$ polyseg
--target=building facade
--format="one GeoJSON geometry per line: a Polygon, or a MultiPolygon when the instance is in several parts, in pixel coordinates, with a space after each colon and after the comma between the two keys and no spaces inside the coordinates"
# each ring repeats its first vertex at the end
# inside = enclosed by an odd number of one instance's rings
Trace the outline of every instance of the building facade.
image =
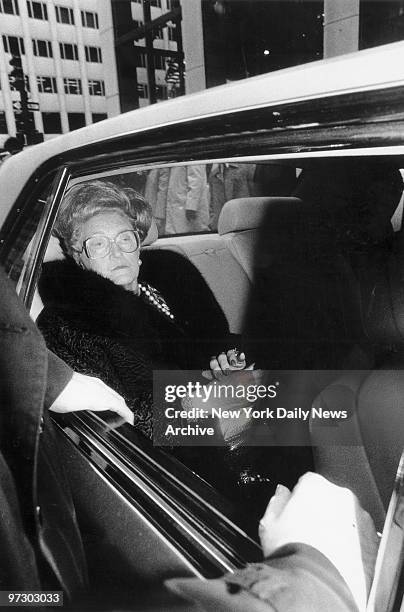
{"type": "Polygon", "coordinates": [[[179,0],[113,0],[111,4],[113,33],[118,83],[120,112],[122,112],[163,100],[184,92],[182,87],[184,54],[182,49],[181,10],[179,0]]]}
{"type": "MultiPolygon", "coordinates": [[[[26,80],[29,100],[38,103],[40,109],[32,112],[36,130],[47,139],[108,117],[107,88],[109,74],[105,69],[105,58],[114,54],[109,38],[102,35],[103,24],[98,13],[100,2],[92,0],[44,0],[39,2],[31,0],[0,0],[0,137],[3,143],[7,135],[15,135],[20,93],[14,89],[10,74],[11,70],[10,61],[13,55],[20,56],[26,80]]],[[[108,18],[104,10],[103,19],[108,18]]]]}
{"type": "Polygon", "coordinates": [[[37,104],[38,109],[31,108],[35,128],[46,139],[147,104],[261,73],[394,41],[404,39],[404,0],[41,0],[0,0],[0,147],[8,135],[15,135],[20,103],[20,93],[10,77],[12,56],[20,56],[27,84],[29,100],[37,104]]]}

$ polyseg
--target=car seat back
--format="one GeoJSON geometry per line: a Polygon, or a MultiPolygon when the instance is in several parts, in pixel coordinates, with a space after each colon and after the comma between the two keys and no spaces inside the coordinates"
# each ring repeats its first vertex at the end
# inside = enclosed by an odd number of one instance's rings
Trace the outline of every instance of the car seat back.
{"type": "MultiPolygon", "coordinates": [[[[226,318],[229,331],[234,334],[241,333],[244,315],[251,285],[247,275],[240,264],[227,247],[222,237],[216,234],[202,234],[198,235],[169,237],[159,239],[157,243],[144,251],[143,258],[142,274],[146,274],[146,280],[161,290],[170,302],[170,294],[175,301],[177,295],[186,306],[190,294],[192,279],[199,285],[197,276],[201,277],[213,295],[226,318]],[[168,267],[163,279],[161,277],[165,266],[174,265],[175,258],[175,277],[180,285],[173,285],[170,279],[172,268],[168,267]]],[[[200,311],[200,307],[196,305],[198,316],[205,318],[209,334],[209,324],[218,316],[212,310],[204,313],[200,311]]]]}
{"type": "Polygon", "coordinates": [[[240,264],[251,282],[253,282],[253,267],[254,256],[257,256],[257,241],[259,230],[267,212],[271,207],[277,204],[287,206],[289,202],[297,201],[297,198],[279,197],[253,197],[249,198],[241,198],[230,200],[226,202],[220,214],[218,225],[218,232],[224,239],[226,245],[235,258],[240,264]]]}
{"type": "Polygon", "coordinates": [[[373,290],[368,290],[369,303],[362,306],[367,341],[373,343],[374,361],[372,369],[343,372],[314,399],[313,408],[334,411],[346,411],[346,418],[328,423],[312,417],[310,424],[311,440],[314,447],[315,466],[318,471],[338,484],[349,487],[355,492],[364,508],[370,513],[378,529],[382,528],[389,499],[391,494],[398,462],[404,445],[404,381],[403,370],[404,362],[403,327],[404,303],[402,269],[399,259],[392,257],[384,269],[387,275],[373,274],[370,264],[368,268],[368,280],[373,277],[373,290]]]}

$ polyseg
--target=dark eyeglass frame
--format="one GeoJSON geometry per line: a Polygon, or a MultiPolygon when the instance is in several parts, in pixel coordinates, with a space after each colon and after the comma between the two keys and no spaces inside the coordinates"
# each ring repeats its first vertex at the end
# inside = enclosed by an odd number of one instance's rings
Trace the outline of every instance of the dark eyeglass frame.
{"type": "Polygon", "coordinates": [[[83,241],[82,249],[77,252],[81,253],[84,251],[88,259],[94,260],[101,259],[108,256],[111,253],[112,243],[116,244],[121,251],[127,253],[133,253],[140,249],[140,237],[138,231],[134,230],[127,229],[120,232],[113,238],[103,235],[105,234],[96,233],[90,236],[83,241]],[[88,241],[96,236],[101,236],[109,241],[109,248],[106,254],[99,257],[94,257],[89,254],[87,246],[88,241]],[[130,232],[134,234],[137,241],[137,245],[135,249],[128,251],[123,250],[120,246],[116,241],[120,235],[127,232],[130,232]]]}

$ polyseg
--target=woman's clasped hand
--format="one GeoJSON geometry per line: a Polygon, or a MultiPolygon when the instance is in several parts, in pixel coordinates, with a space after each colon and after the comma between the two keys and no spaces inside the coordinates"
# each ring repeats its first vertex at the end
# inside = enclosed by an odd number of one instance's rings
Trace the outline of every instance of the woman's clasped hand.
{"type": "MultiPolygon", "coordinates": [[[[210,369],[202,372],[203,376],[209,380],[213,380],[214,379],[219,380],[223,377],[228,375],[235,371],[246,369],[247,365],[246,358],[244,352],[240,352],[235,347],[225,352],[221,352],[218,356],[214,355],[211,358],[209,364],[210,369]]],[[[247,369],[252,369],[254,365],[250,365],[247,369]]]]}

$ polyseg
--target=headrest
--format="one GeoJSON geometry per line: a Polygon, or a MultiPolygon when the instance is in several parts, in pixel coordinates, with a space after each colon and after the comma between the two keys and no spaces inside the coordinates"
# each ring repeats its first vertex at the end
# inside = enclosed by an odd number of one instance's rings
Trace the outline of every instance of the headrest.
{"type": "Polygon", "coordinates": [[[299,202],[299,198],[289,197],[251,197],[247,198],[240,198],[231,200],[225,203],[220,214],[218,225],[218,231],[221,236],[232,232],[256,229],[260,227],[270,207],[276,204],[286,205],[292,202],[299,202]]]}
{"type": "MultiPolygon", "coordinates": [[[[55,236],[51,236],[49,240],[48,246],[44,258],[44,262],[59,260],[66,258],[61,247],[59,239],[55,236]]],[[[146,237],[141,246],[149,246],[157,240],[158,236],[158,232],[155,220],[153,218],[150,228],[146,237]]]]}
{"type": "Polygon", "coordinates": [[[64,259],[65,257],[61,247],[59,239],[51,234],[44,258],[44,263],[51,261],[60,260],[64,259]]]}
{"type": "Polygon", "coordinates": [[[148,246],[154,243],[158,238],[158,231],[156,223],[154,218],[153,217],[152,222],[147,235],[145,239],[142,244],[142,246],[148,246]]]}

